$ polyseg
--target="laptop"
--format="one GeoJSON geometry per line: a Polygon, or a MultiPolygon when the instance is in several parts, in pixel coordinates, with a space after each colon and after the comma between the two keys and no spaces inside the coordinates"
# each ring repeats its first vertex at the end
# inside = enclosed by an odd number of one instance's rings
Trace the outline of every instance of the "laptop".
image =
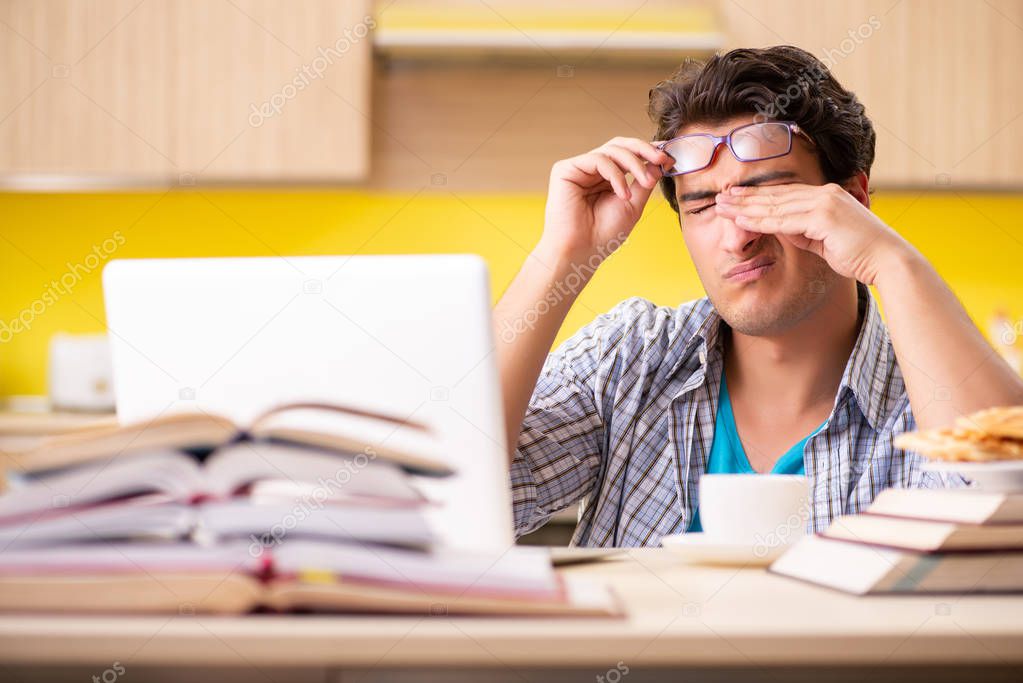
{"type": "Polygon", "coordinates": [[[492,335],[487,267],[480,258],[467,255],[428,256],[330,256],[113,260],[104,267],[103,283],[118,419],[123,423],[143,421],[167,413],[201,410],[222,415],[244,425],[265,410],[292,401],[318,401],[351,404],[424,422],[435,430],[457,475],[448,479],[422,482],[427,494],[445,502],[434,511],[433,523],[445,544],[455,547],[505,549],[513,540],[504,425],[492,335]]]}

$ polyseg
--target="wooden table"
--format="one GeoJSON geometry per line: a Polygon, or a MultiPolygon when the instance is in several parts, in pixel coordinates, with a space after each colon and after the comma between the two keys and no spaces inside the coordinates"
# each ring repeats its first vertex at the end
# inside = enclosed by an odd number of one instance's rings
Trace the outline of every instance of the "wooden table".
{"type": "MultiPolygon", "coordinates": [[[[40,411],[36,412],[7,410],[0,407],[0,452],[5,451],[15,452],[35,448],[44,439],[48,437],[88,428],[110,427],[117,424],[117,417],[112,413],[84,413],[40,411]]],[[[6,465],[1,457],[0,465],[6,465]]]]}
{"type": "Polygon", "coordinates": [[[683,670],[686,680],[820,680],[825,669],[828,681],[869,680],[1023,680],[1023,596],[932,596],[859,598],[768,574],[760,569],[713,568],[681,564],[664,550],[645,549],[565,571],[602,578],[613,584],[629,607],[625,620],[285,616],[259,615],[225,618],[182,615],[137,618],[53,617],[6,615],[0,617],[0,680],[116,680],[125,675],[125,683],[148,680],[286,681],[412,680],[417,681],[618,681],[679,680],[683,670]]]}

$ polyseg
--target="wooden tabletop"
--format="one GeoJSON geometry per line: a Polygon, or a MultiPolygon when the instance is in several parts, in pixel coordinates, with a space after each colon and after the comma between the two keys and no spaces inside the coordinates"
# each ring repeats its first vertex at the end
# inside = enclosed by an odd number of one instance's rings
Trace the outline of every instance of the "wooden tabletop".
{"type": "Polygon", "coordinates": [[[769,574],[761,569],[704,567],[682,564],[664,550],[642,549],[596,563],[565,569],[568,573],[604,578],[617,588],[630,613],[624,620],[344,616],[293,616],[197,617],[186,615],[143,617],[52,617],[0,615],[0,663],[93,664],[107,666],[114,660],[141,665],[280,666],[302,664],[326,667],[391,666],[600,666],[622,660],[633,666],[804,665],[998,664],[1002,666],[1023,664],[1023,596],[972,596],[854,597],[769,574]]]}
{"type": "Polygon", "coordinates": [[[0,410],[0,435],[49,435],[60,434],[81,429],[112,426],[117,424],[117,417],[112,413],[36,412],[20,412],[0,410]]]}

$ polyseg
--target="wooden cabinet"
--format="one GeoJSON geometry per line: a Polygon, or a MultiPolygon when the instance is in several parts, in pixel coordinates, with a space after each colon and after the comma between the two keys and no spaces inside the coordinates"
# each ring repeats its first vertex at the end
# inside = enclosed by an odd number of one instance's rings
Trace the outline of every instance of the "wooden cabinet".
{"type": "Polygon", "coordinates": [[[822,3],[818,0],[745,0],[721,3],[729,47],[756,47],[788,43],[808,49],[827,63],[844,86],[858,93],[877,132],[877,152],[872,180],[879,185],[947,189],[959,187],[1020,189],[1023,181],[1019,160],[1023,150],[1023,90],[1019,88],[1023,49],[1023,3],[1019,0],[855,0],[822,3]]]}
{"type": "Polygon", "coordinates": [[[616,135],[648,136],[653,129],[645,114],[647,90],[672,72],[686,54],[703,56],[721,35],[727,47],[796,44],[827,60],[842,83],[859,94],[879,135],[873,181],[880,187],[1020,189],[1023,185],[1023,95],[1016,72],[1023,61],[1023,0],[845,0],[652,0],[637,9],[608,0],[597,0],[585,11],[539,0],[480,3],[469,0],[347,0],[5,0],[0,11],[0,187],[71,188],[243,183],[320,184],[359,182],[378,189],[544,190],[551,162],[587,150],[616,135]],[[645,61],[622,58],[649,42],[645,61]],[[492,58],[487,40],[504,46],[503,60],[492,58]],[[371,98],[374,39],[380,57],[371,98]]]}
{"type": "MultiPolygon", "coordinates": [[[[1023,0],[717,0],[711,4],[718,19],[711,29],[724,35],[724,49],[790,44],[807,49],[830,65],[838,79],[862,99],[877,131],[877,148],[871,181],[879,188],[916,188],[941,191],[968,189],[1023,190],[1023,93],[1018,72],[1023,61],[1023,0]]],[[[393,60],[378,67],[374,93],[379,134],[374,138],[372,183],[386,189],[515,190],[544,191],[553,161],[585,151],[616,135],[647,137],[654,130],[645,113],[648,88],[670,75],[686,55],[681,50],[658,63],[582,57],[544,48],[524,18],[510,20],[535,42],[519,51],[535,58],[495,64],[481,60],[393,60]]],[[[687,25],[684,14],[654,6],[653,0],[639,8],[617,4],[618,18],[652,33],[654,26],[679,32],[687,25]]],[[[381,20],[380,36],[386,49],[409,30],[392,30],[397,9],[431,3],[426,0],[393,0],[381,20]]]]}
{"type": "Polygon", "coordinates": [[[362,180],[369,169],[370,69],[373,20],[369,0],[305,0],[300,6],[283,0],[46,0],[13,0],[0,5],[0,181],[7,187],[53,187],[196,185],[243,182],[332,183],[362,180]]]}
{"type": "Polygon", "coordinates": [[[373,188],[408,190],[513,192],[546,190],[552,163],[601,145],[614,136],[649,137],[654,130],[646,111],[649,88],[671,74],[685,58],[707,58],[723,43],[715,0],[650,0],[640,3],[623,3],[618,0],[559,1],[522,0],[381,0],[374,96],[375,121],[371,181],[373,188]]]}

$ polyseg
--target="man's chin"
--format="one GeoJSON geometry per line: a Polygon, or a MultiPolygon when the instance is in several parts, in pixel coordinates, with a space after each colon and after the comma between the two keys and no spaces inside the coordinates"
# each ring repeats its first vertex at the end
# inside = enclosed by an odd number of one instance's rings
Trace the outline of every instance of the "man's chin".
{"type": "Polygon", "coordinates": [[[785,331],[788,323],[778,317],[764,311],[758,311],[740,310],[721,313],[721,317],[729,326],[734,331],[747,336],[773,336],[785,331]]]}
{"type": "Polygon", "coordinates": [[[744,291],[719,303],[712,298],[711,301],[722,318],[734,331],[749,336],[771,336],[781,334],[789,330],[804,319],[812,312],[813,307],[794,297],[778,297],[779,293],[776,289],[772,291],[744,291]]]}

